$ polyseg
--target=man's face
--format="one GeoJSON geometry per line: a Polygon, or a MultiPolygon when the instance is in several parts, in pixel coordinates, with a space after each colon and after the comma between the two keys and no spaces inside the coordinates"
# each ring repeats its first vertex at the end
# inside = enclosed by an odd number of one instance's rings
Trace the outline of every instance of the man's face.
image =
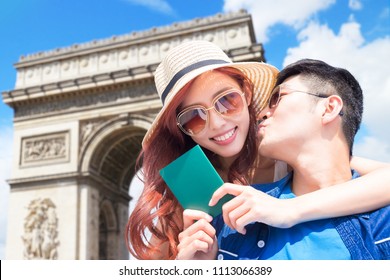
{"type": "Polygon", "coordinates": [[[310,92],[309,88],[305,85],[303,80],[297,75],[286,79],[280,86],[280,97],[278,102],[275,102],[272,108],[267,107],[262,114],[268,117],[259,126],[259,135],[261,139],[260,148],[260,153],[264,156],[289,162],[301,154],[306,149],[310,148],[316,135],[320,134],[321,124],[320,120],[321,114],[317,108],[312,96],[304,92],[310,92]]]}

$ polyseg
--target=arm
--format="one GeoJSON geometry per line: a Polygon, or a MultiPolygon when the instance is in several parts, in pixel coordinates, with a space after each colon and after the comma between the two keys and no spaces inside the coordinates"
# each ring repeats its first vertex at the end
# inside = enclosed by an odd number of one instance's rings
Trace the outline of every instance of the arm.
{"type": "Polygon", "coordinates": [[[343,216],[353,214],[361,213],[377,209],[390,204],[390,164],[382,163],[360,158],[354,158],[351,162],[351,166],[364,175],[356,179],[301,196],[296,198],[295,204],[297,211],[296,223],[300,223],[306,221],[332,217],[343,216]]]}
{"type": "Polygon", "coordinates": [[[215,205],[220,198],[227,194],[231,194],[237,197],[224,205],[223,210],[223,215],[225,223],[230,227],[235,229],[241,233],[245,233],[245,225],[255,221],[262,222],[275,227],[287,228],[306,221],[342,216],[370,211],[390,204],[390,165],[372,161],[368,161],[370,164],[363,168],[367,174],[356,179],[290,199],[281,200],[270,196],[254,189],[248,186],[242,186],[226,183],[214,193],[210,206],[215,205]]]}
{"type": "Polygon", "coordinates": [[[389,171],[390,169],[390,163],[386,163],[372,160],[364,158],[353,156],[350,163],[351,167],[351,168],[355,169],[361,176],[365,175],[371,172],[382,168],[386,168],[387,167],[389,171]]]}

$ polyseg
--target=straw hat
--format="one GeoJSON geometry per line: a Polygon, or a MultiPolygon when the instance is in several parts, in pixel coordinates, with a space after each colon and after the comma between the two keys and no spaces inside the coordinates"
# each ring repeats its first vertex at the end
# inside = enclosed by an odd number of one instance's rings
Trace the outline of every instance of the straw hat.
{"type": "Polygon", "coordinates": [[[254,86],[253,101],[257,114],[263,109],[267,102],[275,83],[278,69],[271,65],[259,62],[240,62],[234,63],[223,51],[219,46],[207,41],[188,41],[177,46],[169,51],[157,68],[155,74],[155,82],[158,94],[162,100],[163,106],[153,122],[151,127],[147,132],[141,145],[145,147],[153,135],[155,129],[159,123],[161,118],[172,101],[180,90],[189,82],[196,77],[207,71],[223,67],[233,67],[243,72],[252,82],[254,86]]]}

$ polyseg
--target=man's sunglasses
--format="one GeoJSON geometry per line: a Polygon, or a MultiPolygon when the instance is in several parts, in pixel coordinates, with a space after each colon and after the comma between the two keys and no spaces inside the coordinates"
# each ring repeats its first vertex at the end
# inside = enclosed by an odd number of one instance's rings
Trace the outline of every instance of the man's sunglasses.
{"type": "Polygon", "coordinates": [[[326,98],[330,96],[323,94],[309,93],[311,92],[309,92],[287,88],[285,89],[288,89],[288,92],[281,92],[283,89],[284,88],[280,86],[276,86],[273,91],[269,100],[268,105],[270,109],[277,107],[281,98],[281,96],[297,92],[304,93],[309,95],[314,96],[321,98],[326,98]]]}
{"type": "MultiPolygon", "coordinates": [[[[280,101],[281,97],[281,96],[293,93],[298,92],[306,94],[320,98],[327,98],[330,96],[328,95],[316,93],[312,93],[304,91],[292,89],[286,87],[287,90],[288,88],[288,92],[282,92],[283,87],[279,85],[275,87],[272,93],[268,103],[269,108],[272,109],[277,107],[280,101]]],[[[339,114],[341,117],[344,114],[341,110],[339,114]]]]}

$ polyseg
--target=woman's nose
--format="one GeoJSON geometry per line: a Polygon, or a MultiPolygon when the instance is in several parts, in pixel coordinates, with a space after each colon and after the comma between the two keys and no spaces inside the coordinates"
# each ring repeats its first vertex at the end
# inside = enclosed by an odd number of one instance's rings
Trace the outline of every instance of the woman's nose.
{"type": "Polygon", "coordinates": [[[210,110],[209,112],[208,110],[209,116],[209,128],[212,129],[217,129],[224,125],[226,123],[226,119],[221,115],[214,110],[210,110]]]}

